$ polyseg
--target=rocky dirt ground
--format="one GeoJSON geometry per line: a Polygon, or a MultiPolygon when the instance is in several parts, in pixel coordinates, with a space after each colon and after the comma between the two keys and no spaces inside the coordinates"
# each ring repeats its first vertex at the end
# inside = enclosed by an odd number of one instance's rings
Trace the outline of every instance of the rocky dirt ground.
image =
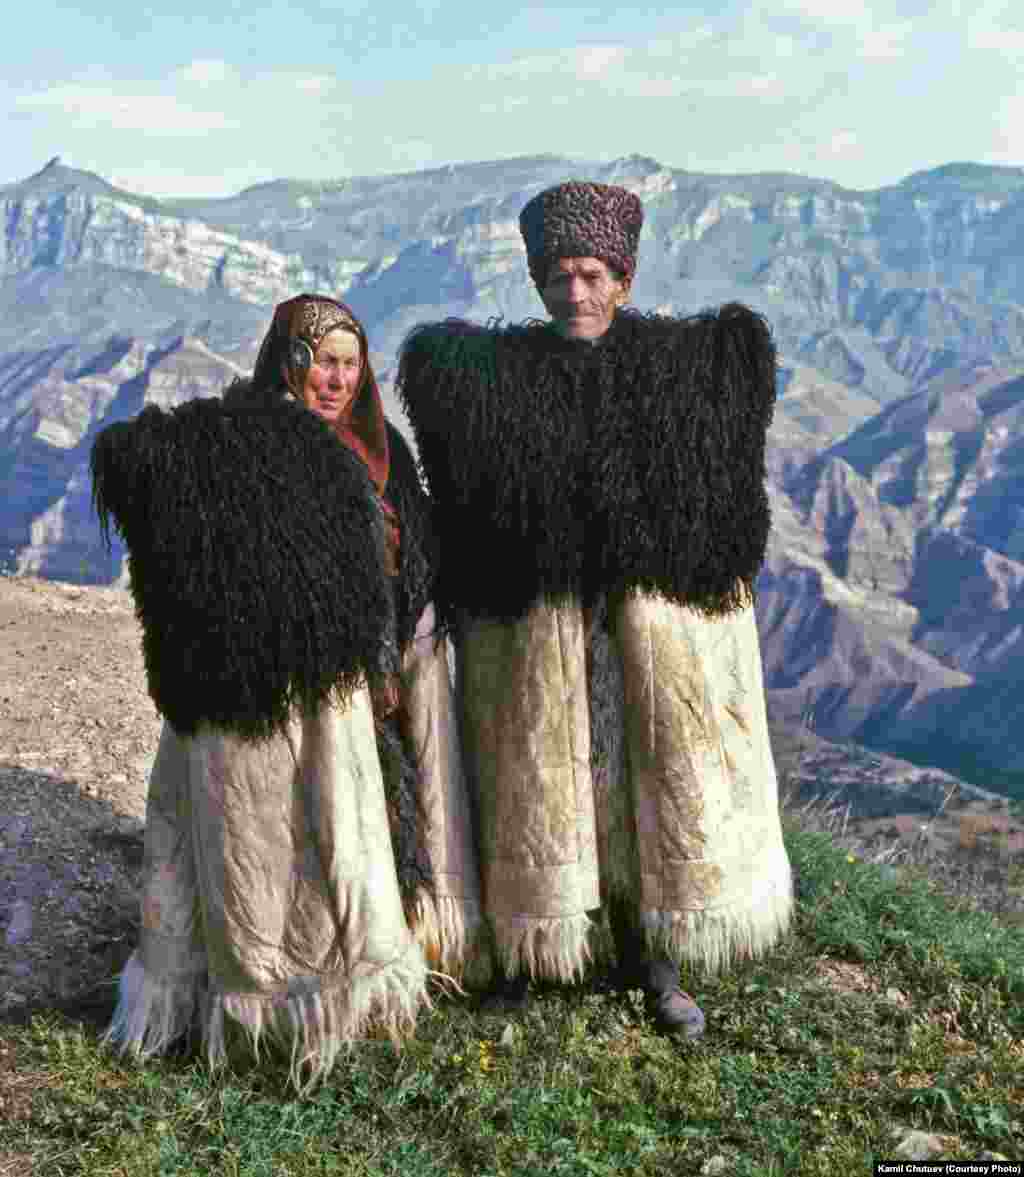
{"type": "MultiPolygon", "coordinates": [[[[127,590],[0,576],[0,1019],[23,1018],[34,1009],[59,1006],[101,1023],[112,1009],[115,978],[133,946],[137,921],[136,893],[142,858],[146,784],[161,724],[146,690],[138,625],[127,590]]],[[[952,856],[962,849],[966,818],[973,852],[988,851],[986,838],[1002,836],[1011,859],[1024,857],[1024,825],[1011,819],[1004,803],[977,795],[952,802],[938,819],[930,820],[952,778],[798,735],[775,733],[780,775],[807,788],[814,778],[837,783],[851,795],[874,799],[865,811],[864,833],[883,839],[915,838],[927,820],[932,838],[952,856]]],[[[1005,874],[1006,857],[989,865],[1005,874]]]]}
{"type": "Polygon", "coordinates": [[[145,689],[139,628],[127,590],[78,586],[32,579],[1,578],[0,595],[0,1016],[92,997],[102,1007],[112,1002],[112,981],[131,949],[136,918],[136,888],[141,859],[146,783],[159,732],[159,719],[145,689]]]}

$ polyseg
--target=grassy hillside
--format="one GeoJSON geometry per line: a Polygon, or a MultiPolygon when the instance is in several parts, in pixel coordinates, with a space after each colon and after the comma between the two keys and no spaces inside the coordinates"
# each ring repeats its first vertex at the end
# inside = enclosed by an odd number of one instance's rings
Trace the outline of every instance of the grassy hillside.
{"type": "Polygon", "coordinates": [[[868,1174],[872,1161],[911,1147],[911,1130],[932,1134],[932,1156],[975,1160],[987,1150],[1018,1160],[1024,1138],[1024,937],[1020,864],[1004,863],[1002,915],[986,913],[939,863],[864,861],[834,814],[813,806],[786,810],[786,836],[797,879],[798,912],[793,932],[771,956],[717,979],[683,977],[709,1017],[706,1038],[697,1044],[674,1043],[654,1035],[637,994],[617,994],[600,981],[578,989],[543,988],[522,1015],[483,1016],[472,1001],[442,997],[401,1054],[382,1041],[362,1043],[313,1096],[299,1101],[287,1091],[287,1068],[274,1059],[211,1076],[191,1053],[141,1067],[121,1063],[99,1048],[93,1027],[64,1015],[39,1012],[28,1024],[0,1026],[0,1174],[21,1177],[314,1177],[399,1174],[403,1177],[564,1175],[771,1174],[868,1174]]]}

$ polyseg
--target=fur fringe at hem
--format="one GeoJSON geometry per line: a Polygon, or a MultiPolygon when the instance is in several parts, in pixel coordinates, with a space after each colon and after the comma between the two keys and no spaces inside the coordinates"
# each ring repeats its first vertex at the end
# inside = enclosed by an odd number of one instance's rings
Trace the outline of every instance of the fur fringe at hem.
{"type": "Polygon", "coordinates": [[[585,912],[576,915],[552,918],[518,917],[505,918],[492,916],[497,962],[509,978],[525,971],[533,978],[569,983],[582,979],[591,957],[590,936],[592,922],[585,912]]]}
{"type": "Polygon", "coordinates": [[[475,949],[483,928],[482,913],[477,899],[447,896],[435,897],[421,887],[416,896],[410,919],[410,925],[429,965],[460,982],[467,965],[467,958],[475,949]]]}
{"type": "Polygon", "coordinates": [[[251,1050],[258,1059],[262,1039],[290,1050],[289,1080],[298,1094],[307,1095],[334,1067],[340,1054],[374,1029],[383,1029],[396,1045],[413,1033],[419,1009],[432,1006],[426,989],[430,973],[416,944],[401,959],[353,982],[336,982],[284,997],[200,992],[203,987],[194,977],[168,982],[149,977],[134,955],[122,974],[119,1005],[104,1040],[125,1053],[143,1060],[160,1053],[191,1029],[199,1012],[207,1063],[213,1070],[227,1063],[225,1015],[240,1026],[251,1050]]]}
{"type": "Polygon", "coordinates": [[[759,956],[771,949],[788,930],[793,904],[791,890],[772,890],[757,901],[701,911],[687,911],[650,909],[643,911],[641,919],[647,945],[653,953],[667,955],[676,962],[697,965],[713,975],[721,972],[735,961],[759,956]]]}
{"type": "Polygon", "coordinates": [[[137,953],[132,953],[120,976],[118,1002],[110,1025],[100,1041],[141,1060],[161,1054],[189,1031],[205,999],[205,978],[203,973],[182,974],[172,980],[158,980],[147,975],[137,953]]]}

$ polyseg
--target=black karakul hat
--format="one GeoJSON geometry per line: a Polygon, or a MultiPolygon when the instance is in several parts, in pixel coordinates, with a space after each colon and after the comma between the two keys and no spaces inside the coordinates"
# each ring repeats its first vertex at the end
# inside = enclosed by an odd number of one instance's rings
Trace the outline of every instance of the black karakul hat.
{"type": "Polygon", "coordinates": [[[638,196],[623,187],[584,181],[569,181],[538,193],[525,205],[519,217],[520,230],[526,246],[530,275],[539,290],[546,282],[551,262],[563,257],[597,257],[631,281],[634,274],[640,233],[643,222],[643,208],[638,196]]]}

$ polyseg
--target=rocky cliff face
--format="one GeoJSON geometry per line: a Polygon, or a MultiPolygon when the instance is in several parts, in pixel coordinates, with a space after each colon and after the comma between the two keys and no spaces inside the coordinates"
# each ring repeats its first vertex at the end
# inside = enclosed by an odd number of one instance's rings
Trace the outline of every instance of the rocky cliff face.
{"type": "Polygon", "coordinates": [[[526,274],[516,216],[529,195],[572,172],[627,184],[643,198],[645,214],[636,302],[685,310],[739,296],[767,312],[787,353],[835,380],[887,402],[958,363],[1019,354],[1024,344],[1024,268],[1018,244],[1024,223],[1024,170],[959,164],[910,177],[899,185],[869,193],[850,192],[828,182],[793,176],[716,177],[680,172],[639,156],[595,168],[550,156],[412,174],[314,184],[284,181],[257,186],[227,200],[159,202],[125,193],[55,160],[34,177],[0,189],[4,229],[0,244],[0,277],[9,279],[56,267],[70,284],[96,266],[121,274],[156,275],[168,288],[222,301],[220,320],[231,303],[267,307],[296,290],[315,287],[348,294],[388,352],[413,311],[518,316],[541,311],[526,274]]]}
{"type": "Polygon", "coordinates": [[[158,348],[136,339],[114,336],[99,351],[58,348],[43,352],[7,354],[0,364],[0,434],[6,441],[0,456],[0,550],[9,571],[89,583],[108,583],[121,577],[123,552],[119,545],[111,556],[99,545],[96,519],[92,509],[88,457],[96,432],[107,423],[136,415],[148,403],[167,408],[198,396],[216,395],[243,369],[210,351],[200,340],[184,337],[158,348]]]}
{"type": "Polygon", "coordinates": [[[339,276],[332,265],[306,266],[298,254],[274,250],[263,242],[220,231],[195,218],[163,211],[155,202],[137,199],[99,182],[82,182],[81,174],[54,161],[36,179],[0,190],[0,211],[6,231],[0,239],[0,277],[5,278],[46,267],[69,271],[98,265],[116,271],[156,275],[166,283],[194,293],[221,292],[241,301],[264,304],[281,300],[297,289],[335,284],[339,276]]]}
{"type": "Polygon", "coordinates": [[[1024,378],[1008,369],[988,366],[946,375],[921,392],[885,407],[841,440],[782,477],[769,556],[762,578],[759,611],[765,643],[767,682],[777,716],[809,719],[823,736],[856,740],[950,770],[978,782],[1018,790],[1024,785],[1024,735],[1020,689],[1024,674],[1024,562],[1020,558],[1021,505],[1020,472],[1024,378]]]}
{"type": "Polygon", "coordinates": [[[215,393],[237,373],[248,369],[274,303],[302,289],[322,289],[350,300],[369,328],[389,407],[395,348],[415,321],[448,315],[518,318],[543,313],[528,278],[517,222],[519,208],[537,191],[572,174],[629,185],[646,208],[634,302],[678,314],[738,298],[766,314],[780,347],[779,397],[768,456],[775,525],[758,601],[770,705],[787,723],[811,722],[822,737],[860,741],[965,775],[975,783],[1024,788],[1024,724],[1018,723],[1024,635],[1024,170],[957,163],[873,192],[852,192],[822,180],[780,175],[730,177],[687,174],[640,156],[594,166],[546,156],[329,184],[282,181],[257,186],[227,200],[161,202],[127,193],[56,161],[23,182],[0,189],[0,561],[8,571],[104,582],[120,575],[120,553],[105,557],[91,511],[86,458],[96,430],[143,408],[215,393]]]}

